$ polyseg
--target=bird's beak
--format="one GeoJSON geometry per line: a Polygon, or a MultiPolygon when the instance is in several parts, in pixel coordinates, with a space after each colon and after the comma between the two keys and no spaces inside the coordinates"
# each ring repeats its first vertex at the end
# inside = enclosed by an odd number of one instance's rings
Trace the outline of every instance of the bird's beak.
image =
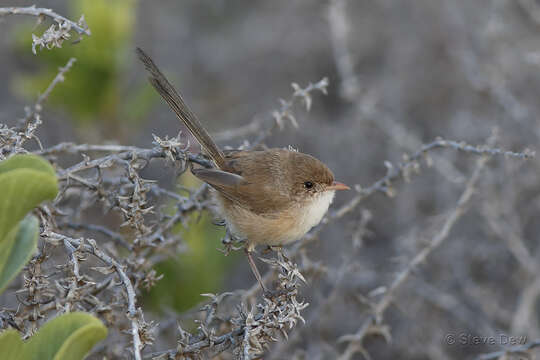
{"type": "Polygon", "coordinates": [[[334,181],[331,186],[329,186],[328,185],[327,190],[350,190],[350,187],[340,182],[334,181]]]}

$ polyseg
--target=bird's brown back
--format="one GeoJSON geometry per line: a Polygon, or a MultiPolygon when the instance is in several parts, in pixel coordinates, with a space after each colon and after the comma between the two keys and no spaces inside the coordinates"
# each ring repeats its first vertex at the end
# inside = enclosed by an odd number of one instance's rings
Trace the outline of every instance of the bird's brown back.
{"type": "Polygon", "coordinates": [[[333,174],[322,162],[309,155],[284,149],[271,149],[262,151],[225,151],[225,163],[222,170],[241,176],[245,181],[233,186],[224,186],[220,184],[213,184],[210,179],[202,178],[231,201],[257,214],[265,214],[270,215],[284,210],[296,203],[295,199],[300,198],[305,190],[304,183],[308,181],[330,185],[333,181],[333,174]]]}
{"type": "Polygon", "coordinates": [[[334,178],[332,172],[320,161],[309,155],[285,149],[272,149],[261,151],[222,151],[216,144],[181,97],[180,93],[174,88],[148,55],[142,50],[137,48],[136,52],[150,74],[149,81],[195,137],[216,165],[218,169],[192,169],[193,174],[209,184],[217,190],[229,204],[239,206],[256,214],[262,214],[270,216],[300,205],[324,190],[324,187],[332,184],[334,178]],[[314,186],[307,188],[303,185],[310,181],[314,186]]]}

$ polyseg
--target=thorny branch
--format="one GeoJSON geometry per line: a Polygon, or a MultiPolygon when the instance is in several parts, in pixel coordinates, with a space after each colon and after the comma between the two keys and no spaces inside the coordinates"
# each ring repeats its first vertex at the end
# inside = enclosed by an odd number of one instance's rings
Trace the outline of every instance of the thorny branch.
{"type": "MultiPolygon", "coordinates": [[[[233,352],[238,359],[251,359],[262,355],[270,342],[275,341],[278,333],[287,338],[287,332],[295,326],[298,320],[305,322],[300,313],[308,304],[297,300],[299,281],[306,282],[298,270],[297,265],[292,262],[279,251],[276,258],[267,261],[279,274],[275,297],[265,300],[247,312],[243,307],[239,309],[239,315],[228,321],[233,327],[232,331],[220,336],[213,335],[213,331],[207,328],[207,324],[201,322],[199,326],[199,334],[195,336],[182,331],[178,349],[149,354],[148,358],[163,359],[175,359],[183,357],[191,358],[197,356],[203,349],[210,348],[213,357],[233,346],[237,347],[233,352]]],[[[210,294],[214,299],[211,306],[218,306],[224,294],[217,297],[210,294]]]]}
{"type": "MultiPolygon", "coordinates": [[[[321,221],[320,225],[316,227],[305,236],[304,239],[293,245],[289,255],[294,257],[303,246],[317,238],[320,231],[329,223],[343,217],[357,208],[363,200],[376,193],[382,193],[393,198],[396,194],[393,184],[398,180],[403,180],[410,182],[412,173],[418,173],[421,165],[420,160],[425,159],[428,165],[432,164],[428,153],[434,149],[445,148],[449,148],[477,155],[485,155],[492,156],[501,155],[523,159],[530,159],[535,157],[535,152],[527,149],[522,152],[515,152],[507,151],[483,145],[479,146],[475,146],[460,142],[439,138],[434,141],[424,145],[417,151],[411,155],[404,154],[404,161],[396,165],[386,161],[387,174],[367,187],[354,186],[358,194],[345,204],[335,210],[330,209],[328,215],[321,221]]],[[[256,283],[243,295],[246,297],[251,297],[260,290],[256,283]]],[[[263,282],[267,282],[273,274],[267,273],[263,278],[263,282]]]]}
{"type": "Polygon", "coordinates": [[[136,294],[132,283],[125,271],[124,267],[116,260],[99,249],[95,240],[91,239],[82,240],[70,238],[61,234],[55,233],[51,231],[46,231],[40,235],[51,242],[60,241],[64,243],[70,254],[74,268],[75,275],[80,279],[78,262],[75,258],[74,253],[76,247],[95,256],[113,268],[118,275],[126,291],[127,297],[127,307],[128,311],[127,316],[131,322],[132,329],[131,333],[133,341],[133,352],[136,360],[141,360],[141,354],[142,346],[139,334],[139,323],[141,314],[136,307],[136,294]]]}
{"type": "MultiPolygon", "coordinates": [[[[523,125],[529,131],[538,132],[534,122],[535,108],[509,86],[517,74],[508,59],[508,48],[517,49],[517,42],[501,37],[511,35],[509,30],[511,11],[498,1],[485,14],[488,19],[483,27],[474,26],[474,32],[466,25],[468,13],[455,4],[444,8],[441,14],[454,25],[451,39],[444,40],[453,48],[454,59],[459,62],[458,71],[465,71],[467,79],[475,90],[484,97],[486,92],[503,111],[505,117],[523,125]],[[488,56],[480,50],[491,48],[488,56]],[[478,39],[482,46],[475,44],[473,39],[478,39]],[[505,64],[511,71],[504,73],[505,64]]],[[[392,114],[388,110],[389,102],[382,98],[384,87],[388,80],[383,77],[375,82],[366,82],[359,86],[357,79],[368,73],[354,70],[367,59],[356,59],[348,49],[358,44],[357,38],[348,39],[350,9],[354,3],[343,0],[333,0],[328,7],[328,17],[335,62],[343,91],[343,98],[352,103],[355,117],[368,120],[392,140],[392,146],[399,146],[410,151],[422,143],[415,133],[407,128],[409,122],[399,114],[392,114]]],[[[534,255],[525,233],[526,219],[522,219],[523,212],[515,211],[523,205],[523,200],[516,195],[525,193],[515,181],[510,191],[502,191],[500,197],[495,186],[483,201],[483,216],[496,237],[502,240],[513,257],[521,266],[516,267],[516,273],[527,274],[527,278],[519,281],[520,286],[515,315],[511,322],[510,334],[527,334],[534,339],[538,336],[537,301],[540,294],[537,268],[538,250],[534,255]],[[506,203],[500,204],[502,197],[506,203]]],[[[490,296],[485,283],[481,287],[468,280],[478,292],[479,305],[490,309],[482,316],[470,316],[467,320],[479,318],[484,321],[492,319],[502,319],[508,310],[497,305],[493,306],[495,296],[490,296]]],[[[458,168],[444,157],[434,155],[431,161],[446,179],[460,184],[464,178],[458,168]]],[[[415,357],[420,353],[432,358],[444,358],[448,356],[441,344],[423,342],[415,357]]],[[[525,0],[517,2],[517,8],[538,26],[538,5],[533,1],[525,0]]],[[[449,314],[471,311],[461,302],[453,308],[446,307],[449,314]]],[[[425,300],[441,303],[446,302],[448,296],[440,292],[425,300]]],[[[538,52],[529,52],[527,57],[531,63],[538,64],[538,52]]],[[[511,353],[494,352],[493,358],[510,358],[511,353]]],[[[485,327],[475,323],[471,328],[485,335],[485,327]]],[[[362,344],[358,342],[356,352],[360,351],[368,359],[370,354],[365,353],[362,344]]],[[[469,109],[465,106],[466,110],[456,107],[461,114],[466,114],[469,109]]],[[[397,39],[398,48],[403,47],[403,39],[397,39]]],[[[405,348],[412,353],[410,343],[406,342],[405,348]]],[[[461,262],[468,265],[472,263],[470,258],[461,262]]],[[[376,187],[386,193],[386,186],[376,187]]],[[[396,353],[404,347],[396,345],[396,353]]],[[[507,318],[499,323],[510,324],[507,318]]],[[[397,108],[403,103],[400,96],[397,108]]],[[[374,54],[362,51],[369,57],[374,54]]],[[[485,177],[499,176],[491,173],[485,177]]],[[[361,196],[357,196],[356,201],[361,202],[361,196]]],[[[391,187],[388,195],[394,195],[391,187]]],[[[393,73],[391,83],[395,86],[393,73]]],[[[359,35],[352,29],[351,34],[359,35]]],[[[525,178],[520,174],[519,179],[525,178]]],[[[405,88],[410,88],[410,83],[405,88]]]]}
{"type": "Polygon", "coordinates": [[[38,23],[40,23],[47,17],[55,21],[59,25],[53,24],[39,37],[33,34],[32,35],[33,44],[32,45],[32,52],[36,55],[36,47],[51,49],[55,47],[60,48],[64,40],[71,38],[71,30],[76,31],[80,36],[85,35],[90,36],[91,32],[86,23],[83,15],[76,23],[58,14],[50,9],[44,8],[36,8],[34,5],[29,7],[6,7],[0,8],[0,16],[13,15],[29,15],[38,17],[38,23]]]}
{"type": "Polygon", "coordinates": [[[72,67],[76,60],[75,58],[70,58],[65,66],[59,68],[58,73],[42,94],[41,93],[35,103],[32,111],[28,113],[25,119],[28,122],[32,116],[35,116],[35,114],[41,112],[43,104],[47,99],[57,85],[65,80],[65,75],[72,67]]]}
{"type": "Polygon", "coordinates": [[[446,219],[441,229],[433,238],[427,247],[421,250],[395,278],[379,301],[372,306],[374,315],[364,322],[356,334],[342,336],[339,341],[349,343],[339,360],[347,360],[357,352],[367,353],[363,347],[362,343],[366,335],[371,334],[380,334],[384,336],[388,339],[390,335],[387,330],[382,324],[382,318],[384,313],[387,308],[395,298],[395,293],[417,267],[426,260],[430,253],[441,245],[447,238],[452,228],[461,217],[466,212],[466,208],[473,194],[481,173],[489,157],[484,154],[478,161],[473,173],[459,199],[455,208],[446,219]]]}
{"type": "Polygon", "coordinates": [[[76,31],[80,34],[91,35],[90,29],[84,24],[76,23],[58,14],[50,9],[44,8],[36,8],[34,4],[33,6],[27,7],[6,7],[0,8],[0,16],[11,15],[28,15],[40,17],[46,16],[54,20],[59,23],[67,22],[76,31]]]}
{"type": "Polygon", "coordinates": [[[42,110],[43,103],[46,101],[50,94],[58,84],[64,81],[65,75],[72,67],[76,60],[75,58],[70,58],[65,66],[59,68],[58,73],[45,90],[38,98],[33,106],[33,108],[25,107],[26,116],[23,121],[24,123],[20,129],[9,129],[2,124],[0,124],[0,145],[3,145],[0,149],[0,159],[4,158],[9,154],[8,149],[12,152],[26,152],[22,147],[25,142],[30,139],[34,139],[42,149],[42,145],[39,139],[35,134],[36,130],[42,122],[40,114],[42,110]],[[12,148],[5,146],[10,144],[14,146],[12,148]]]}
{"type": "Polygon", "coordinates": [[[401,177],[407,181],[410,181],[411,172],[418,171],[420,165],[419,161],[426,155],[428,164],[432,163],[427,152],[439,148],[449,148],[478,155],[501,155],[523,159],[529,159],[535,157],[535,152],[527,149],[522,152],[505,151],[498,148],[493,148],[485,146],[475,146],[460,142],[439,138],[428,144],[424,145],[416,152],[411,155],[404,155],[404,161],[396,166],[389,162],[384,162],[388,172],[384,177],[364,189],[358,185],[355,187],[358,193],[356,197],[347,204],[331,214],[332,217],[341,217],[351,211],[366,197],[376,192],[381,192],[391,197],[396,195],[391,183],[401,177]]]}
{"type": "MultiPolygon", "coordinates": [[[[121,297],[109,285],[111,281],[110,272],[115,272],[124,288],[128,320],[131,326],[132,351],[135,359],[140,359],[143,348],[154,340],[150,328],[144,321],[141,309],[136,308],[137,293],[141,284],[151,285],[159,279],[151,268],[160,258],[155,256],[167,247],[179,245],[179,238],[170,232],[176,224],[185,221],[189,213],[207,208],[206,185],[184,196],[162,188],[150,181],[141,178],[139,174],[151,160],[161,159],[174,163],[180,173],[186,171],[188,162],[210,167],[210,162],[202,156],[190,154],[182,143],[179,135],[174,139],[154,137],[154,147],[149,149],[130,146],[63,143],[47,148],[41,148],[33,153],[47,157],[55,163],[61,184],[60,193],[52,206],[43,208],[42,220],[45,229],[40,236],[52,247],[60,245],[68,253],[73,280],[56,280],[60,293],[56,302],[52,302],[54,290],[48,288],[50,274],[42,274],[48,256],[43,254],[35,258],[27,271],[28,284],[34,283],[41,284],[19,292],[19,299],[24,306],[19,310],[17,327],[25,331],[27,324],[34,328],[32,312],[38,312],[42,318],[55,309],[78,309],[101,312],[106,319],[114,307],[124,307],[121,297]],[[135,239],[129,242],[118,232],[97,224],[81,224],[78,220],[84,210],[100,202],[114,211],[120,210],[125,220],[124,225],[133,229],[135,239]],[[108,246],[111,255],[100,249],[97,242],[81,235],[88,231],[93,231],[109,238],[131,251],[122,261],[115,259],[120,254],[114,247],[108,246]],[[92,254],[110,267],[98,270],[106,276],[100,281],[93,281],[86,269],[84,253],[92,254]],[[172,198],[177,204],[177,210],[172,216],[161,213],[159,197],[165,202],[172,198]],[[57,160],[67,154],[78,154],[83,160],[66,167],[60,166],[57,160]],[[70,199],[79,199],[80,207],[70,208],[70,199]],[[106,153],[93,159],[88,154],[106,153]],[[112,296],[108,306],[101,301],[112,296]],[[146,225],[150,220],[158,226],[146,225]]],[[[238,318],[227,321],[233,328],[228,334],[215,338],[209,322],[200,326],[198,335],[186,335],[175,354],[179,356],[196,355],[206,348],[212,353],[218,353],[234,345],[232,350],[247,359],[262,353],[274,336],[275,331],[284,334],[301,318],[300,311],[308,305],[296,300],[297,279],[302,279],[295,265],[281,254],[271,265],[280,268],[280,291],[272,301],[268,300],[254,307],[251,311],[241,310],[238,318]]],[[[27,120],[21,129],[3,128],[1,135],[3,155],[27,151],[21,146],[12,146],[14,138],[22,137],[32,124],[27,120]]],[[[74,62],[70,60],[38,100],[29,118],[36,117],[44,101],[74,62]]],[[[309,91],[323,87],[323,82],[303,89],[295,85],[293,99],[303,99],[308,109],[311,102],[309,91]]],[[[295,100],[282,104],[281,117],[294,118],[290,108],[295,100]]]]}
{"type": "Polygon", "coordinates": [[[272,111],[272,119],[274,120],[271,126],[267,128],[264,127],[266,121],[263,119],[256,118],[248,124],[232,130],[226,130],[222,132],[214,134],[213,138],[218,141],[229,141],[238,138],[244,138],[250,135],[258,134],[259,137],[254,141],[252,147],[259,145],[276,129],[283,130],[285,126],[285,122],[289,121],[294,128],[300,127],[293,112],[294,106],[299,102],[303,104],[309,113],[312,103],[312,93],[317,90],[326,95],[329,82],[328,78],[324,78],[315,83],[310,83],[304,88],[300,87],[296,82],[291,84],[294,92],[288,100],[280,99],[280,108],[272,111]]]}
{"type": "Polygon", "coordinates": [[[540,347],[540,340],[536,340],[523,345],[512,346],[507,349],[486,354],[481,355],[477,357],[477,360],[482,360],[503,359],[510,358],[507,356],[515,355],[522,359],[532,359],[530,351],[535,348],[540,347]]]}
{"type": "MultiPolygon", "coordinates": [[[[420,169],[422,159],[429,165],[433,162],[430,156],[435,149],[446,148],[481,156],[456,206],[429,244],[416,254],[408,264],[393,280],[377,302],[371,305],[371,314],[356,333],[341,337],[340,341],[348,343],[340,358],[347,359],[359,352],[368,357],[363,342],[369,333],[390,337],[389,329],[383,322],[384,313],[393,301],[397,292],[429,255],[447,239],[451,230],[467,209],[486,161],[496,155],[528,160],[535,155],[533,151],[511,152],[490,146],[477,146],[439,138],[425,145],[396,165],[386,162],[387,174],[367,187],[356,186],[356,195],[344,205],[333,211],[304,240],[293,245],[286,256],[279,250],[275,258],[266,259],[272,269],[264,275],[265,281],[276,280],[277,295],[270,299],[255,299],[259,288],[256,284],[245,292],[210,294],[211,301],[203,306],[197,330],[192,334],[179,327],[176,348],[160,351],[152,347],[155,332],[151,323],[146,323],[137,302],[142,287],[151,288],[160,278],[152,267],[171,253],[181,251],[184,243],[172,230],[176,224],[186,222],[189,215],[210,208],[207,185],[183,195],[163,188],[152,180],[145,179],[140,175],[150,162],[159,161],[174,165],[177,174],[184,173],[192,162],[209,168],[211,164],[204,156],[190,153],[179,137],[163,139],[155,136],[152,148],[118,145],[76,144],[67,141],[44,149],[33,131],[42,123],[39,116],[43,103],[76,60],[70,59],[36,102],[32,110],[28,109],[24,124],[16,129],[0,125],[0,158],[27,151],[23,146],[27,139],[34,138],[41,148],[33,153],[47,157],[56,167],[61,183],[61,191],[54,203],[39,209],[42,226],[40,253],[34,257],[24,272],[24,280],[15,293],[19,302],[18,310],[3,309],[0,313],[0,328],[15,327],[28,338],[43,321],[56,313],[78,309],[98,314],[111,329],[128,329],[134,359],[153,358],[167,359],[212,357],[229,350],[236,359],[249,359],[261,356],[280,335],[287,339],[290,330],[300,321],[305,322],[301,313],[309,304],[298,299],[300,284],[305,281],[302,272],[314,267],[307,257],[305,249],[329,223],[352,213],[365,198],[380,192],[393,197],[396,193],[394,186],[398,180],[410,180],[412,174],[420,169]],[[122,230],[110,225],[85,223],[84,211],[94,210],[101,205],[106,215],[123,219],[122,230]],[[227,307],[225,298],[234,298],[241,293],[241,302],[227,307]],[[66,265],[58,260],[58,252],[69,257],[66,265]],[[99,242],[91,239],[89,231],[105,239],[99,242]],[[163,209],[172,203],[176,204],[174,214],[163,209]],[[116,316],[119,310],[128,314],[125,318],[116,316]],[[106,266],[93,266],[96,259],[106,266]],[[73,155],[81,157],[72,164],[73,155]],[[95,271],[104,276],[94,276],[95,271]]],[[[256,134],[253,146],[260,145],[273,130],[282,128],[286,120],[298,128],[292,109],[301,100],[308,111],[312,105],[311,93],[316,89],[326,94],[327,78],[303,88],[293,83],[294,92],[289,100],[281,100],[281,107],[273,113],[273,123],[268,130],[259,119],[239,129],[223,132],[216,137],[223,141],[256,134]]],[[[349,79],[346,95],[352,102],[361,90],[353,71],[353,60],[347,49],[348,23],[337,24],[346,12],[344,1],[333,0],[329,9],[329,19],[335,39],[334,50],[343,84],[349,79]]],[[[77,24],[49,10],[30,7],[26,8],[0,8],[0,15],[21,14],[52,17],[59,25],[54,25],[40,38],[34,37],[33,48],[60,46],[72,29],[80,34],[91,35],[82,17],[77,24]]],[[[481,359],[489,359],[529,350],[537,346],[536,341],[526,345],[484,355],[481,359]]],[[[96,354],[106,357],[122,356],[112,344],[105,344],[96,354]]],[[[528,250],[517,240],[512,238],[516,258],[528,250]]],[[[522,265],[529,270],[535,270],[533,257],[529,253],[522,265]]],[[[330,299],[337,298],[338,284],[334,285],[330,299]]],[[[352,257],[343,265],[342,276],[352,262],[352,257]]],[[[364,219],[359,227],[364,231],[368,220],[364,219]]],[[[124,339],[120,347],[127,348],[124,339]]]]}
{"type": "MultiPolygon", "coordinates": [[[[168,159],[180,164],[180,172],[185,171],[187,162],[195,162],[204,166],[211,166],[202,156],[189,154],[180,142],[180,138],[162,139],[155,137],[155,148],[147,149],[132,146],[62,143],[49,148],[39,150],[35,153],[55,159],[62,154],[81,154],[84,160],[64,169],[58,167],[58,173],[63,185],[62,194],[55,202],[57,207],[62,205],[61,197],[75,196],[74,190],[79,189],[79,196],[89,205],[93,203],[92,197],[97,197],[114,208],[125,209],[126,224],[139,232],[136,241],[127,245],[133,251],[123,266],[118,260],[99,249],[97,243],[92,240],[81,241],[76,238],[53,231],[54,223],[50,222],[49,229],[41,235],[51,243],[61,241],[68,252],[76,281],[85,282],[77,252],[87,252],[102,260],[117,273],[126,291],[128,318],[130,322],[134,357],[139,360],[143,348],[152,342],[152,338],[142,317],[142,311],[136,308],[137,289],[141,279],[152,274],[143,269],[150,269],[153,263],[137,264],[134,255],[141,253],[147,258],[155,247],[159,248],[176,244],[177,240],[168,237],[167,233],[176,223],[184,220],[186,213],[204,208],[200,200],[204,187],[187,198],[174,194],[140,178],[138,174],[153,159],[168,159]],[[152,188],[158,194],[163,194],[179,202],[178,211],[171,217],[158,216],[165,222],[154,231],[149,231],[147,226],[139,224],[150,214],[146,195],[152,188]],[[126,170],[127,177],[113,182],[105,176],[104,170],[117,168],[126,170]],[[91,159],[85,153],[103,153],[108,155],[91,159]],[[138,268],[148,274],[137,275],[138,268]],[[129,273],[137,280],[131,280],[129,273]],[[121,199],[129,200],[125,204],[121,199]]],[[[247,359],[262,354],[265,348],[274,338],[272,334],[275,330],[286,336],[286,331],[302,318],[299,312],[308,305],[297,301],[297,279],[302,279],[298,267],[279,252],[277,260],[270,260],[274,270],[269,272],[265,278],[278,274],[278,288],[282,293],[276,298],[260,303],[250,311],[240,311],[239,316],[228,321],[231,330],[223,335],[215,336],[211,327],[212,321],[200,324],[198,334],[193,335],[182,331],[179,349],[149,354],[144,357],[171,358],[182,356],[195,356],[205,350],[214,355],[231,348],[241,358],[247,359]]],[[[308,236],[308,240],[293,247],[290,256],[295,256],[303,246],[316,236],[319,230],[330,221],[341,217],[355,208],[363,198],[377,192],[388,193],[392,182],[400,178],[408,178],[409,169],[418,168],[420,159],[433,149],[447,147],[479,155],[502,155],[521,158],[528,158],[534,155],[530,152],[514,153],[490,147],[476,147],[459,142],[437,139],[406,159],[407,161],[395,167],[387,163],[388,172],[385,177],[364,189],[357,187],[358,195],[323,221],[322,225],[308,236]]],[[[97,231],[116,241],[119,237],[116,231],[103,231],[101,226],[81,226],[69,221],[64,221],[68,228],[76,231],[91,230],[97,231]]],[[[101,285],[87,288],[93,294],[104,293],[111,278],[104,278],[101,285]]],[[[39,311],[50,311],[55,309],[45,303],[39,311]]],[[[243,298],[254,295],[254,291],[248,291],[243,298]]],[[[25,302],[31,307],[33,302],[25,302]]],[[[64,213],[59,209],[54,212],[64,213]]],[[[148,277],[150,283],[155,281],[148,277]]]]}

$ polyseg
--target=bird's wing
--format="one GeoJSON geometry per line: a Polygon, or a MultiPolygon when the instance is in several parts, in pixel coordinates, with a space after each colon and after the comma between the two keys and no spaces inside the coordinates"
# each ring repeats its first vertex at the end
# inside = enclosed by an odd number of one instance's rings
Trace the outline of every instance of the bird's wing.
{"type": "Polygon", "coordinates": [[[279,212],[290,205],[287,189],[284,188],[280,164],[270,160],[276,150],[270,151],[225,151],[226,158],[224,169],[192,169],[193,174],[203,181],[208,183],[227,199],[257,214],[271,215],[279,212]],[[254,163],[268,165],[254,167],[254,163]],[[261,183],[261,178],[267,179],[261,183]]]}
{"type": "Polygon", "coordinates": [[[242,176],[232,173],[215,169],[192,169],[192,173],[201,180],[207,183],[217,190],[218,192],[231,201],[240,205],[246,208],[249,208],[249,204],[247,200],[240,189],[241,184],[246,182],[242,176]]]}
{"type": "Polygon", "coordinates": [[[232,173],[220,170],[214,169],[202,169],[193,169],[192,172],[195,176],[205,182],[209,183],[210,185],[224,187],[234,187],[240,185],[246,181],[242,176],[232,173]]]}

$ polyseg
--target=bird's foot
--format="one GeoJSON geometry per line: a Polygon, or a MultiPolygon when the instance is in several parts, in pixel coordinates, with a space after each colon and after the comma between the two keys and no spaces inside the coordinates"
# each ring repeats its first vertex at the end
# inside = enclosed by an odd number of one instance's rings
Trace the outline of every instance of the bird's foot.
{"type": "Polygon", "coordinates": [[[268,246],[264,249],[263,249],[261,253],[264,255],[266,255],[270,253],[271,251],[272,253],[272,247],[270,246],[268,246]]]}
{"type": "Polygon", "coordinates": [[[286,294],[286,291],[282,290],[273,290],[264,289],[263,292],[263,296],[268,299],[270,300],[274,300],[280,297],[281,296],[286,294]]]}
{"type": "Polygon", "coordinates": [[[268,245],[261,253],[265,255],[273,251],[279,251],[284,247],[281,245],[268,245]]]}

